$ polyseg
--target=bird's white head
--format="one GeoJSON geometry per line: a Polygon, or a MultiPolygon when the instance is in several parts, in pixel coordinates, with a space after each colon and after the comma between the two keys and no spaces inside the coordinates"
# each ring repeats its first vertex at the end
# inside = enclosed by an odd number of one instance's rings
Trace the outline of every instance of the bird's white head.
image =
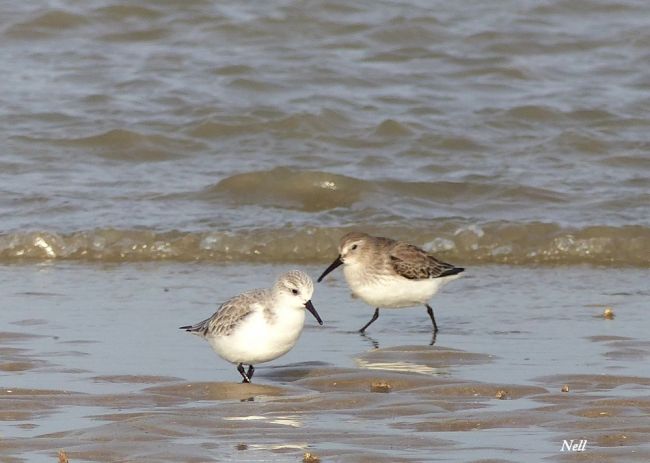
{"type": "Polygon", "coordinates": [[[287,308],[304,310],[307,309],[322,326],[323,323],[311,301],[314,289],[313,280],[305,273],[298,270],[294,270],[282,274],[275,283],[273,287],[273,292],[276,299],[281,301],[281,305],[287,308]]]}

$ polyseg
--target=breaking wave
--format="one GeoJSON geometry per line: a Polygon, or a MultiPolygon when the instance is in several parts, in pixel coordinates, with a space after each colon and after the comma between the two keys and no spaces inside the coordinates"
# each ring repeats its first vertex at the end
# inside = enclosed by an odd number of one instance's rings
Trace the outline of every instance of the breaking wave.
{"type": "MultiPolygon", "coordinates": [[[[169,231],[164,232],[136,229],[98,229],[68,233],[45,231],[14,232],[0,235],[0,262],[16,262],[26,260],[69,260],[115,262],[148,261],[182,261],[286,263],[293,262],[326,262],[336,255],[338,239],[345,233],[354,229],[347,227],[286,227],[273,229],[256,229],[234,232],[212,231],[195,232],[169,231]]],[[[416,227],[356,227],[370,233],[398,238],[417,244],[451,262],[466,264],[500,264],[523,265],[546,264],[586,264],[612,266],[650,266],[650,229],[642,226],[565,228],[555,224],[498,222],[471,224],[449,221],[416,227]]]]}

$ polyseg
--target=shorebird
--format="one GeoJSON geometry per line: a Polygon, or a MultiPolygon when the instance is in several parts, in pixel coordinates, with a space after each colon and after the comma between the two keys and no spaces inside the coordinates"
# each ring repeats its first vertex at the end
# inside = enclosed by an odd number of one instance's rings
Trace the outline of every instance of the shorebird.
{"type": "Polygon", "coordinates": [[[429,304],[431,297],[445,284],[452,280],[459,278],[464,269],[441,261],[420,248],[404,242],[382,237],[375,237],[364,233],[352,232],[342,237],[339,246],[339,255],[317,280],[321,282],[326,275],[341,265],[346,279],[353,294],[376,308],[370,321],[358,331],[362,333],[379,317],[379,308],[403,308],[421,304],[425,305],[433,325],[434,337],[438,330],[433,310],[429,304]]]}
{"type": "Polygon", "coordinates": [[[314,316],[320,325],[324,324],[311,301],[313,290],[313,282],[308,275],[300,271],[290,271],[280,276],[272,288],[251,290],[234,297],[223,303],[211,317],[195,324],[179,327],[207,340],[218,355],[229,362],[235,364],[245,383],[250,383],[255,370],[254,365],[278,358],[294,347],[303,329],[306,309],[314,316]],[[244,365],[248,365],[248,371],[244,370],[244,365]]]}

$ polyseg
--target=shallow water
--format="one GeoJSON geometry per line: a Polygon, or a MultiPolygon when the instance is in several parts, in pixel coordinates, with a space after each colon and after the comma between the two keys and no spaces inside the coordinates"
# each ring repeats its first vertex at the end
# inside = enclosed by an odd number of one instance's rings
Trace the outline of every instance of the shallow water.
{"type": "Polygon", "coordinates": [[[253,6],[232,2],[146,2],[136,6],[116,0],[60,1],[0,4],[0,71],[6,91],[0,92],[0,213],[3,219],[0,260],[60,258],[108,261],[136,260],[289,261],[326,261],[343,230],[361,228],[409,239],[456,260],[508,264],[567,263],[645,266],[650,265],[649,120],[647,69],[650,7],[645,1],[513,1],[456,3],[419,1],[342,3],[282,1],[253,6]]]}
{"type": "MultiPolygon", "coordinates": [[[[107,461],[138,456],[143,461],[198,461],[228,459],[285,461],[300,459],[306,450],[332,461],[430,461],[433,448],[437,459],[460,462],[488,458],[521,461],[516,455],[524,451],[528,461],[565,458],[559,451],[563,439],[588,437],[593,458],[648,457],[647,414],[650,374],[646,363],[650,354],[645,319],[648,296],[644,270],[618,269],[614,280],[611,269],[583,267],[533,268],[490,266],[476,267],[433,298],[440,331],[432,348],[430,322],[424,308],[383,311],[364,337],[354,332],[368,320],[373,310],[350,296],[338,271],[317,287],[313,301],[326,324],[320,328],[309,316],[300,343],[288,355],[257,368],[253,390],[239,384],[236,369],[218,358],[205,342],[176,328],[211,314],[217,302],[252,286],[264,286],[288,265],[141,264],[93,265],[70,263],[0,266],[0,280],[5,288],[4,307],[0,315],[1,383],[3,394],[3,453],[9,461],[52,461],[57,450],[64,447],[73,461],[107,461]],[[370,394],[370,381],[385,380],[394,388],[387,394],[370,394]],[[607,320],[600,316],[607,305],[614,309],[615,319],[607,320]],[[506,390],[508,401],[494,398],[499,389],[506,390]],[[565,382],[571,389],[566,395],[559,392],[565,382]],[[627,433],[626,441],[615,433],[627,433]]],[[[307,272],[316,276],[323,268],[307,265],[307,272]]]]}

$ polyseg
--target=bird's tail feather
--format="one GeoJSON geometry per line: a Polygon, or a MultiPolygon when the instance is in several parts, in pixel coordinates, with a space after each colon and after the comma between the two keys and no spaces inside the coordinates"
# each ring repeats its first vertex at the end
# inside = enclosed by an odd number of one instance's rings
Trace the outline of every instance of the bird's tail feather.
{"type": "Polygon", "coordinates": [[[179,327],[179,329],[183,329],[188,332],[198,335],[203,336],[207,335],[210,325],[210,318],[206,319],[193,325],[188,325],[179,327]]]}

